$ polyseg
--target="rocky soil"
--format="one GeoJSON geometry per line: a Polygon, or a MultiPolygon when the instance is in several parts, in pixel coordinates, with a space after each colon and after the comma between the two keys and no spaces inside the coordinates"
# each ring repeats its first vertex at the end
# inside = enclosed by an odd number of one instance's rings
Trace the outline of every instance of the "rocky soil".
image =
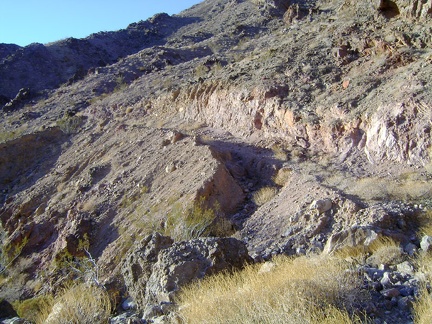
{"type": "Polygon", "coordinates": [[[375,298],[365,311],[379,323],[412,323],[412,306],[420,284],[427,280],[408,257],[427,250],[418,219],[432,207],[430,197],[432,190],[430,157],[432,104],[432,1],[409,0],[319,0],[297,1],[207,0],[175,16],[160,14],[119,31],[94,34],[85,39],[69,39],[49,44],[35,44],[25,47],[0,43],[0,216],[2,245],[0,299],[11,302],[55,292],[72,280],[95,280],[111,294],[121,315],[113,323],[144,319],[172,320],[175,306],[173,297],[182,284],[215,272],[236,269],[249,262],[264,262],[279,254],[294,255],[332,253],[347,247],[366,245],[386,236],[400,243],[400,258],[378,262],[370,259],[360,261],[357,268],[364,277],[364,286],[375,298]],[[195,211],[213,218],[203,226],[190,225],[195,211]],[[93,271],[70,271],[91,260],[93,271]]]}

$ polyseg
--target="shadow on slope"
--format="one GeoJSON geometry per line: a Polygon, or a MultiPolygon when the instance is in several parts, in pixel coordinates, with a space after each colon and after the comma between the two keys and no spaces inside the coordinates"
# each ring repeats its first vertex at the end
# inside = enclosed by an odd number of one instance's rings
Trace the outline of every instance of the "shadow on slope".
{"type": "Polygon", "coordinates": [[[8,142],[0,144],[0,195],[2,203],[7,196],[26,189],[35,184],[37,180],[45,175],[54,165],[60,155],[62,150],[61,145],[69,138],[59,128],[55,127],[41,132],[29,134],[8,142]]]}

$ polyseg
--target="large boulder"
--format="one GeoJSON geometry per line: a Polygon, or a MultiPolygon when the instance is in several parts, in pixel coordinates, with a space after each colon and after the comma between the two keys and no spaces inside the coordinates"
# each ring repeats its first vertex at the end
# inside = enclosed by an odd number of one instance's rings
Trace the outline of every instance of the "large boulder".
{"type": "Polygon", "coordinates": [[[136,249],[130,254],[129,254],[122,267],[122,272],[128,292],[135,301],[141,307],[146,304],[145,287],[152,273],[152,267],[157,261],[159,252],[164,249],[171,247],[174,242],[170,237],[164,236],[158,233],[156,233],[145,238],[145,239],[138,243],[136,249]]]}
{"type": "Polygon", "coordinates": [[[197,279],[223,271],[228,271],[239,269],[252,260],[248,254],[245,244],[234,238],[202,238],[175,243],[168,237],[155,233],[142,241],[126,260],[122,268],[124,279],[130,295],[135,300],[139,309],[144,310],[145,317],[150,317],[160,315],[165,312],[164,307],[173,303],[175,294],[183,286],[197,279]]]}

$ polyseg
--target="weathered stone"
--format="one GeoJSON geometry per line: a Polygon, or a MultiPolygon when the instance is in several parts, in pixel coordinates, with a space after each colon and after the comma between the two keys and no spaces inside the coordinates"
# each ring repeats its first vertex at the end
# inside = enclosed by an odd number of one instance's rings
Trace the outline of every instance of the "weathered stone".
{"type": "Polygon", "coordinates": [[[0,302],[0,319],[3,318],[9,318],[16,317],[17,315],[16,311],[14,309],[11,304],[7,301],[3,299],[1,299],[0,302]]]}
{"type": "Polygon", "coordinates": [[[310,209],[315,210],[317,210],[320,214],[325,212],[331,209],[332,207],[332,203],[331,199],[327,199],[316,200],[311,203],[310,208],[310,209]]]}
{"type": "Polygon", "coordinates": [[[122,305],[123,310],[124,310],[128,311],[126,310],[136,309],[136,304],[133,300],[133,299],[129,297],[130,298],[128,298],[122,302],[121,307],[122,305]]]}
{"type": "Polygon", "coordinates": [[[133,300],[140,306],[144,305],[146,300],[145,291],[146,284],[152,273],[152,268],[158,257],[159,252],[163,249],[170,247],[174,242],[170,237],[162,236],[159,232],[147,237],[139,243],[136,249],[128,256],[123,265],[122,272],[128,291],[133,300]]]}
{"type": "Polygon", "coordinates": [[[393,279],[389,271],[385,272],[384,273],[382,279],[381,278],[380,282],[384,288],[390,288],[395,282],[394,277],[393,279]]]}
{"type": "Polygon", "coordinates": [[[427,252],[431,250],[432,248],[432,237],[427,235],[425,235],[424,237],[423,235],[421,242],[420,241],[420,246],[423,252],[427,252]]]}
{"type": "Polygon", "coordinates": [[[382,291],[381,290],[381,294],[385,297],[390,299],[394,297],[398,297],[400,294],[399,290],[396,288],[389,288],[391,289],[386,289],[382,291]]]}
{"type": "Polygon", "coordinates": [[[361,227],[355,226],[351,228],[334,234],[328,239],[328,240],[324,248],[324,253],[330,253],[336,250],[346,247],[353,247],[357,246],[362,245],[368,246],[380,236],[372,229],[368,227],[361,227]]]}
{"type": "Polygon", "coordinates": [[[410,256],[414,256],[417,251],[417,247],[416,245],[412,243],[408,243],[404,248],[404,251],[410,256]]]}
{"type": "Polygon", "coordinates": [[[139,317],[137,314],[131,312],[127,312],[125,313],[124,313],[115,317],[111,318],[109,322],[111,324],[142,324],[143,322],[139,317]]]}
{"type": "Polygon", "coordinates": [[[404,274],[413,275],[414,273],[414,267],[407,261],[406,261],[397,265],[397,271],[404,274]]]}
{"type": "Polygon", "coordinates": [[[129,292],[140,308],[145,310],[147,317],[152,317],[162,315],[167,307],[160,306],[172,303],[175,294],[180,287],[194,280],[216,273],[241,268],[247,263],[252,261],[243,242],[233,238],[204,238],[175,243],[169,238],[156,233],[142,241],[137,249],[129,255],[123,266],[122,271],[129,292]]]}
{"type": "Polygon", "coordinates": [[[24,319],[18,317],[14,317],[14,318],[9,319],[5,319],[0,323],[5,324],[30,324],[30,322],[24,319]]]}

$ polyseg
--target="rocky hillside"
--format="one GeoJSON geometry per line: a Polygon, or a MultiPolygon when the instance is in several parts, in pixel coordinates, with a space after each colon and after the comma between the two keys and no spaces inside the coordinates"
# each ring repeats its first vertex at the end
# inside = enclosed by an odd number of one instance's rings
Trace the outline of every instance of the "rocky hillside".
{"type": "MultiPolygon", "coordinates": [[[[0,299],[11,303],[55,294],[73,281],[94,282],[108,292],[115,308],[129,296],[138,307],[133,316],[148,319],[173,313],[175,292],[192,280],[247,263],[268,261],[278,254],[291,255],[331,254],[348,247],[366,246],[385,237],[398,243],[404,255],[417,256],[424,233],[422,219],[432,206],[431,154],[432,82],[432,2],[416,0],[207,0],[177,15],[160,14],[119,31],[94,34],[84,39],[68,39],[46,45],[34,44],[24,47],[0,43],[0,218],[1,226],[0,299]],[[174,277],[163,279],[163,273],[174,273],[174,277]]],[[[386,312],[370,306],[366,314],[397,324],[410,321],[415,288],[421,285],[407,279],[398,286],[413,288],[409,294],[389,297],[382,293],[377,303],[396,298],[386,312]],[[405,296],[410,300],[400,314],[391,313],[405,296]]],[[[381,264],[368,264],[370,270],[381,264]]]]}

